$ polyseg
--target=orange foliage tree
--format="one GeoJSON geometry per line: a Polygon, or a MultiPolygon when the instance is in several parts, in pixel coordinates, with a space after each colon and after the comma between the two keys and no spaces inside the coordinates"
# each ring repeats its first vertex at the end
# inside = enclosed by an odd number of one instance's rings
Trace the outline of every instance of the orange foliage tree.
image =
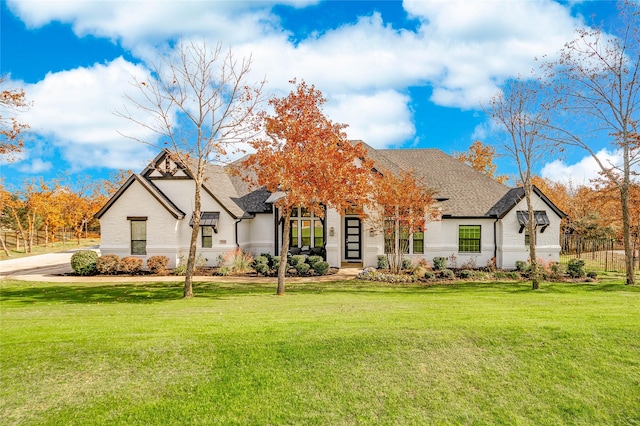
{"type": "MultiPolygon", "coordinates": [[[[0,93],[0,154],[6,160],[11,161],[14,155],[21,152],[24,143],[22,137],[23,131],[28,128],[28,125],[18,120],[15,116],[15,112],[25,109],[29,107],[29,103],[26,99],[25,92],[20,89],[3,89],[0,93]]],[[[0,84],[3,84],[6,79],[5,77],[0,77],[0,84]]]]}
{"type": "Polygon", "coordinates": [[[333,123],[323,113],[321,107],[326,101],[319,90],[303,81],[287,97],[270,99],[269,104],[274,108],[274,115],[265,118],[266,138],[253,141],[250,145],[257,151],[242,162],[243,168],[249,172],[245,176],[254,186],[264,187],[272,193],[282,195],[274,204],[279,210],[284,227],[278,276],[277,295],[284,295],[286,266],[289,247],[290,220],[293,207],[302,207],[320,217],[324,217],[326,207],[342,211],[356,204],[361,206],[367,204],[372,166],[365,156],[364,147],[360,144],[353,144],[348,141],[344,132],[345,125],[333,123]]]}
{"type": "Polygon", "coordinates": [[[454,157],[470,166],[474,169],[477,170],[501,183],[505,183],[509,177],[505,175],[497,175],[497,166],[494,162],[496,155],[496,151],[494,147],[490,145],[484,145],[481,141],[477,140],[472,143],[467,152],[459,153],[455,154],[454,157]]]}
{"type": "Polygon", "coordinates": [[[409,253],[409,247],[410,237],[416,233],[424,233],[427,218],[435,219],[435,211],[429,208],[433,202],[433,191],[427,188],[424,182],[411,171],[402,171],[395,175],[387,171],[382,171],[376,180],[374,195],[374,203],[378,206],[377,215],[371,215],[370,220],[378,230],[384,232],[385,250],[389,262],[389,266],[392,273],[398,273],[402,265],[402,255],[409,253]]]}

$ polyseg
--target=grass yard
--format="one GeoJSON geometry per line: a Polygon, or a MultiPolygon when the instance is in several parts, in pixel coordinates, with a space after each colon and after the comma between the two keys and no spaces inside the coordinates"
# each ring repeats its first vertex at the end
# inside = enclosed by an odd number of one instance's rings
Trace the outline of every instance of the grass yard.
{"type": "Polygon", "coordinates": [[[0,283],[0,341],[1,349],[0,424],[182,425],[189,424],[288,425],[415,424],[510,424],[533,425],[585,424],[640,425],[640,288],[623,286],[620,279],[605,276],[603,282],[587,284],[543,284],[541,291],[530,291],[530,283],[465,283],[429,287],[397,286],[355,281],[288,285],[286,297],[275,297],[273,285],[196,283],[194,300],[181,300],[179,283],[63,285],[10,281],[0,283]]]}

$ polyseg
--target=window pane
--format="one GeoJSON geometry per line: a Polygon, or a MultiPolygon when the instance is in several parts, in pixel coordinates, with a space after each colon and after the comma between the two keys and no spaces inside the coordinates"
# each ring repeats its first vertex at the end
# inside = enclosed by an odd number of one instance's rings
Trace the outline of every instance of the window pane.
{"type": "Polygon", "coordinates": [[[481,229],[480,225],[459,225],[459,252],[480,252],[480,241],[481,229]]]}
{"type": "Polygon", "coordinates": [[[146,240],[146,221],[140,220],[131,220],[131,230],[132,240],[146,240]]]}
{"type": "Polygon", "coordinates": [[[202,228],[201,226],[202,238],[202,247],[205,248],[212,248],[213,232],[213,227],[211,226],[203,226],[202,228]]]}
{"type": "Polygon", "coordinates": [[[317,220],[315,221],[314,222],[314,247],[322,247],[324,243],[324,234],[323,225],[321,221],[317,220]]]}
{"type": "Polygon", "coordinates": [[[291,221],[290,242],[290,247],[299,247],[298,226],[298,222],[297,220],[293,220],[291,221]]]}
{"type": "Polygon", "coordinates": [[[417,232],[413,234],[413,253],[415,254],[424,253],[424,233],[422,232],[417,232]]]}
{"type": "Polygon", "coordinates": [[[146,220],[131,220],[131,255],[146,255],[146,220]]]}
{"type": "Polygon", "coordinates": [[[302,222],[301,220],[301,247],[306,247],[304,246],[310,247],[311,243],[311,222],[307,220],[303,220],[302,222]]]}

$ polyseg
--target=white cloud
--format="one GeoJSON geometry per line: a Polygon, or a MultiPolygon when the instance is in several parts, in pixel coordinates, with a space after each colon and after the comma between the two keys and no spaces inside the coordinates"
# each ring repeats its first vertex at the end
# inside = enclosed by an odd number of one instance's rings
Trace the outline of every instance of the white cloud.
{"type": "Polygon", "coordinates": [[[329,106],[325,110],[326,114],[332,121],[349,124],[346,130],[348,138],[362,140],[376,148],[383,148],[395,144],[400,144],[404,141],[414,136],[415,132],[411,113],[407,107],[408,97],[393,91],[386,91],[368,95],[358,95],[340,96],[329,106]]]}
{"type": "MultiPolygon", "coordinates": [[[[56,21],[70,24],[78,36],[90,34],[118,41],[138,58],[149,62],[158,48],[176,37],[208,39],[213,44],[219,41],[232,48],[237,57],[253,55],[252,80],[267,78],[269,90],[280,96],[292,90],[287,80],[296,77],[316,85],[329,100],[325,109],[332,120],[349,124],[348,135],[379,147],[400,144],[415,137],[409,96],[401,95],[411,86],[431,86],[431,101],[440,106],[474,109],[493,95],[498,85],[507,78],[526,73],[535,65],[532,58],[559,49],[581,22],[571,16],[568,8],[552,1],[439,1],[405,0],[403,4],[408,13],[420,22],[417,31],[399,30],[384,22],[379,13],[361,17],[355,22],[292,43],[271,9],[274,4],[289,4],[300,8],[318,0],[187,2],[150,0],[97,2],[73,1],[8,1],[9,8],[32,29],[56,21]]],[[[149,148],[121,137],[115,129],[143,138],[150,136],[111,114],[123,104],[122,95],[129,86],[132,75],[145,75],[145,70],[122,59],[107,63],[48,75],[44,80],[28,88],[34,102],[29,121],[34,130],[49,136],[76,167],[100,166],[138,169],[131,159],[149,159],[149,148]]]]}
{"type": "Polygon", "coordinates": [[[60,149],[64,158],[77,170],[90,167],[129,168],[135,163],[135,169],[140,168],[136,158],[149,159],[150,147],[123,137],[118,132],[153,142],[156,138],[140,126],[116,116],[114,112],[121,109],[124,103],[123,94],[132,89],[131,82],[134,75],[145,79],[149,74],[142,68],[119,58],[107,64],[97,64],[90,68],[78,68],[73,70],[48,74],[45,79],[35,84],[26,86],[25,90],[33,101],[33,107],[24,114],[25,120],[31,125],[31,130],[45,137],[60,149]]]}
{"type": "Polygon", "coordinates": [[[43,161],[43,160],[39,158],[35,158],[29,163],[22,163],[17,167],[20,172],[31,174],[36,174],[45,172],[51,170],[53,166],[51,162],[47,161],[43,161]]]}
{"type": "MultiPolygon", "coordinates": [[[[571,183],[578,186],[583,185],[590,186],[590,180],[600,177],[599,174],[600,168],[593,157],[587,156],[573,164],[567,164],[565,161],[558,159],[544,165],[541,171],[541,176],[556,182],[567,184],[571,183]]],[[[596,153],[602,163],[608,166],[613,165],[619,166],[622,162],[621,151],[613,152],[603,149],[596,153]]]]}

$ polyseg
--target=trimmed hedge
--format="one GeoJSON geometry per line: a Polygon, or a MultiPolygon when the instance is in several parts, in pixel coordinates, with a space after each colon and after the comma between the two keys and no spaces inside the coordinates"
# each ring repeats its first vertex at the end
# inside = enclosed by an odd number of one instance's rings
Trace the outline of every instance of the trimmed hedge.
{"type": "Polygon", "coordinates": [[[89,250],[81,250],[74,253],[71,258],[71,266],[73,270],[76,274],[85,276],[95,274],[97,270],[97,261],[99,257],[95,251],[89,250]]]}

